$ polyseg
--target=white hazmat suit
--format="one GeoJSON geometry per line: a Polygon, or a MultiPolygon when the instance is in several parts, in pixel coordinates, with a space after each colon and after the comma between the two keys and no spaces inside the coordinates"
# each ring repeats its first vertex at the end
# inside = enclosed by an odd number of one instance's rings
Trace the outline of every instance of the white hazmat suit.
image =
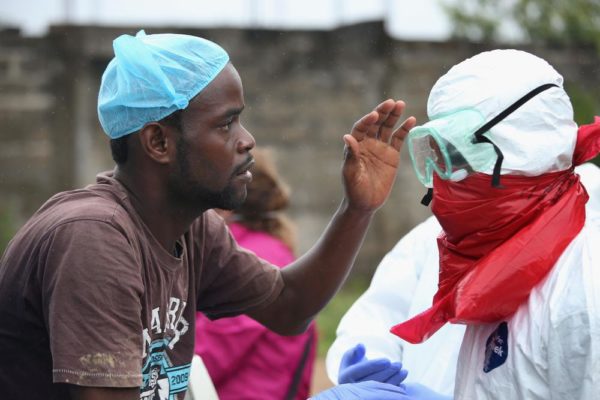
{"type": "MultiPolygon", "coordinates": [[[[545,278],[533,288],[527,301],[508,319],[489,324],[468,325],[463,341],[457,375],[455,399],[588,399],[600,398],[592,389],[600,386],[600,272],[593,268],[594,260],[600,263],[600,230],[600,170],[590,163],[576,168],[591,197],[586,206],[586,224],[565,250],[545,278]],[[491,351],[505,359],[498,365],[484,365],[491,351]]],[[[357,343],[365,343],[368,358],[386,357],[395,360],[402,360],[409,373],[406,382],[419,382],[442,394],[452,394],[458,353],[465,326],[447,324],[424,343],[412,345],[389,333],[390,327],[415,315],[430,306],[438,281],[438,252],[436,238],[442,229],[432,216],[404,237],[384,259],[377,269],[370,287],[343,317],[337,332],[338,337],[327,354],[327,369],[330,377],[335,383],[342,354],[357,343]]],[[[570,168],[575,138],[575,132],[570,104],[562,88],[562,77],[545,62],[525,53],[526,68],[514,72],[507,66],[506,77],[489,81],[489,68],[481,73],[481,60],[490,65],[507,61],[506,57],[522,57],[522,52],[505,51],[485,53],[478,62],[467,61],[438,81],[430,97],[429,112],[435,114],[443,113],[445,104],[456,106],[478,106],[484,114],[493,115],[494,109],[504,107],[514,94],[492,95],[514,83],[515,92],[524,92],[540,83],[559,83],[561,88],[551,90],[523,106],[524,112],[517,112],[499,124],[493,137],[505,154],[502,174],[518,174],[532,176],[570,168]],[[473,85],[464,92],[454,90],[461,80],[473,85]],[[531,126],[535,134],[526,133],[519,136],[519,126],[531,126]],[[491,98],[476,98],[480,93],[492,93],[491,98]],[[474,89],[475,96],[469,97],[469,89],[474,89]],[[515,73],[520,75],[508,82],[515,73]]]]}

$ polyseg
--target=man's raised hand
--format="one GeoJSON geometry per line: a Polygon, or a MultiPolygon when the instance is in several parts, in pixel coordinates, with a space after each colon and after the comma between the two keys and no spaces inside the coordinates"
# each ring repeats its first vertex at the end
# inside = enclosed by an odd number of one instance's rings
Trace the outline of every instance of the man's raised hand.
{"type": "Polygon", "coordinates": [[[407,118],[396,130],[395,127],[405,108],[405,102],[388,99],[380,104],[372,111],[355,123],[350,134],[344,135],[343,139],[346,145],[343,169],[343,175],[345,190],[349,206],[354,209],[370,212],[374,211],[382,205],[389,195],[395,178],[399,160],[399,153],[407,133],[416,125],[416,119],[412,116],[407,118]]]}

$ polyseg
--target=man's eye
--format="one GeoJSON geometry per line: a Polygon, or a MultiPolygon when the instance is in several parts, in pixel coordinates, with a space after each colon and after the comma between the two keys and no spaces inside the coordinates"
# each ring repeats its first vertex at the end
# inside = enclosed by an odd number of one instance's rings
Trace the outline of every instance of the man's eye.
{"type": "Polygon", "coordinates": [[[232,119],[228,120],[223,124],[221,128],[225,130],[229,130],[234,121],[233,117],[232,119]]]}

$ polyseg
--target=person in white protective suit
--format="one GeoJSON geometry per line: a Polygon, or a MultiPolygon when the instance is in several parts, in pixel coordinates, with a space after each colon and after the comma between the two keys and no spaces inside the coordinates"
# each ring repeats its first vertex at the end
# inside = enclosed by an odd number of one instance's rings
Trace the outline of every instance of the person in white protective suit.
{"type": "MultiPolygon", "coordinates": [[[[365,362],[386,358],[392,361],[401,361],[410,371],[404,383],[418,382],[441,394],[449,396],[453,395],[457,360],[466,325],[458,324],[446,324],[428,340],[419,344],[409,343],[390,333],[390,326],[414,316],[427,308],[438,287],[439,257],[436,240],[442,230],[435,217],[431,216],[407,233],[383,259],[377,267],[369,288],[356,301],[342,318],[336,331],[336,339],[328,350],[326,360],[327,373],[332,382],[337,383],[341,360],[345,353],[361,343],[366,349],[365,362]]],[[[575,168],[590,197],[586,205],[586,220],[600,226],[600,168],[590,162],[575,168]]]]}
{"type": "Polygon", "coordinates": [[[464,325],[448,324],[426,342],[418,345],[409,343],[390,333],[390,328],[397,323],[415,315],[428,307],[437,289],[439,265],[436,239],[442,229],[433,215],[417,226],[401,239],[383,259],[376,270],[369,288],[352,306],[342,318],[336,332],[336,339],[328,350],[326,360],[327,373],[332,382],[338,383],[338,375],[343,354],[361,343],[366,347],[366,359],[370,361],[385,358],[395,361],[401,361],[410,372],[404,382],[419,382],[443,394],[451,395],[453,391],[458,352],[464,332],[464,325]]]}
{"type": "MultiPolygon", "coordinates": [[[[457,348],[465,325],[450,325],[445,322],[463,323],[467,326],[459,360],[454,398],[459,399],[585,399],[600,398],[592,389],[600,383],[599,345],[600,341],[600,273],[592,267],[600,261],[598,220],[600,196],[593,196],[584,213],[587,196],[572,168],[595,156],[600,149],[600,120],[577,131],[569,99],[562,87],[562,78],[546,61],[519,50],[499,50],[482,53],[455,66],[433,86],[427,107],[431,122],[414,129],[406,140],[418,178],[431,190],[432,210],[444,229],[438,240],[436,221],[430,219],[413,230],[382,262],[371,287],[341,322],[338,339],[328,354],[328,373],[335,382],[338,367],[341,374],[378,356],[401,360],[410,372],[404,384],[416,381],[432,388],[407,398],[438,399],[451,392],[457,348]],[[391,324],[415,317],[391,329],[408,343],[383,334],[391,324]],[[432,265],[440,268],[440,286],[432,304],[429,296],[436,290],[437,270],[432,265]],[[366,358],[352,346],[359,342],[366,346],[366,358]],[[392,304],[378,308],[388,300],[387,293],[395,293],[392,304]],[[393,270],[401,279],[397,280],[382,272],[393,270]],[[438,262],[437,241],[442,255],[438,262]],[[430,306],[423,314],[413,314],[430,306]],[[370,317],[360,322],[362,314],[370,317]]],[[[577,171],[592,192],[598,189],[597,166],[582,165],[577,171]]]]}

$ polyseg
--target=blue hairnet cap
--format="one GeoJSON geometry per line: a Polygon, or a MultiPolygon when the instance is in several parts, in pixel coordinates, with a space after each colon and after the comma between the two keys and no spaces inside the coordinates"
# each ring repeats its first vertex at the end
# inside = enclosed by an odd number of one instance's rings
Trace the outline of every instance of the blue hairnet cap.
{"type": "Polygon", "coordinates": [[[225,50],[213,42],[197,37],[179,34],[159,34],[147,35],[142,29],[136,36],[122,35],[113,41],[113,45],[115,56],[108,65],[102,77],[98,100],[98,116],[103,129],[112,140],[140,130],[148,122],[160,120],[177,110],[186,108],[190,100],[204,89],[221,71],[229,61],[229,57],[225,50]]]}

